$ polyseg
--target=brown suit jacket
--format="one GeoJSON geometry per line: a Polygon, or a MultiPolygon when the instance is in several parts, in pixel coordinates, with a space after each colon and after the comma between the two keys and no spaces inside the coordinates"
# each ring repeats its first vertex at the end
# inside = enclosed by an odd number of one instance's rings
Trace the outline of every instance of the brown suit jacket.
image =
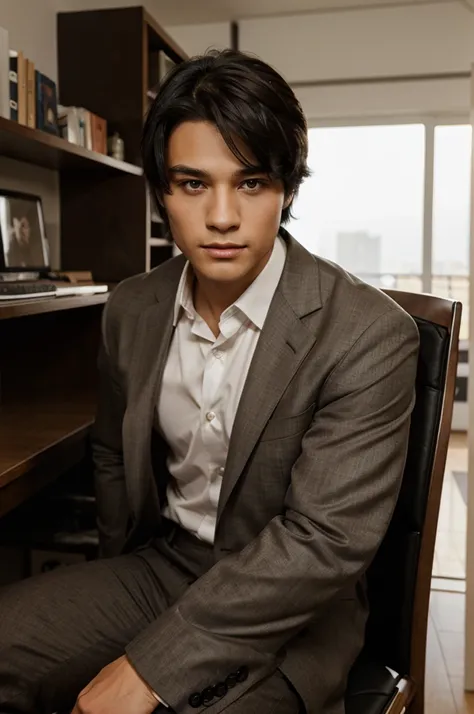
{"type": "MultiPolygon", "coordinates": [[[[288,246],[287,261],[255,353],[236,416],[221,490],[215,541],[216,565],[187,590],[186,594],[128,646],[128,655],[154,689],[179,713],[192,714],[188,695],[220,681],[244,664],[250,669],[247,681],[211,706],[216,714],[278,667],[299,691],[309,714],[342,714],[346,675],[362,646],[367,610],[363,576],[385,533],[395,506],[404,467],[417,361],[418,333],[414,321],[389,298],[331,263],[311,255],[284,231],[288,246]]],[[[128,279],[115,290],[104,310],[101,395],[94,435],[100,532],[105,556],[129,551],[156,535],[168,477],[164,463],[152,463],[153,415],[173,329],[173,306],[185,258],[180,256],[149,273],[128,279]]]]}

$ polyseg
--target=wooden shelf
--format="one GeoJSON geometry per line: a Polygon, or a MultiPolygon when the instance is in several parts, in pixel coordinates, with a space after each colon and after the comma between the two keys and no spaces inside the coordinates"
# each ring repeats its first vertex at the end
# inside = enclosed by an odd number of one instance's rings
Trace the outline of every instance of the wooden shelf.
{"type": "Polygon", "coordinates": [[[0,155],[50,169],[61,170],[88,171],[110,173],[122,173],[140,176],[144,175],[141,167],[114,159],[106,155],[91,151],[60,138],[39,130],[26,127],[8,119],[0,118],[0,155]]]}
{"type": "Polygon", "coordinates": [[[155,238],[151,237],[153,238],[149,238],[149,245],[152,247],[167,247],[172,248],[173,245],[174,244],[165,238],[155,238]]]}
{"type": "Polygon", "coordinates": [[[36,298],[30,298],[19,300],[0,301],[0,320],[52,312],[82,308],[105,303],[111,293],[100,293],[93,295],[54,297],[36,298]]]}
{"type": "Polygon", "coordinates": [[[94,418],[95,408],[95,400],[81,395],[69,395],[60,399],[30,403],[23,401],[14,405],[0,405],[0,517],[80,461],[85,452],[85,439],[94,418]]]}

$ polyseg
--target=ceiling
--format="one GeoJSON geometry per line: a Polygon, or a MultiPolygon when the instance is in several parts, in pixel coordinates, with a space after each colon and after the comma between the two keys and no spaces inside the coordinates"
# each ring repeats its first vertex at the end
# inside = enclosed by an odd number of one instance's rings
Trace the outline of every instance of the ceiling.
{"type": "MultiPolygon", "coordinates": [[[[172,25],[231,21],[251,17],[323,11],[334,11],[348,9],[360,9],[374,7],[429,4],[432,0],[367,0],[199,0],[179,0],[175,2],[168,0],[147,0],[146,4],[160,22],[165,25],[172,25]]],[[[463,0],[433,0],[438,2],[462,2],[463,0]]]]}

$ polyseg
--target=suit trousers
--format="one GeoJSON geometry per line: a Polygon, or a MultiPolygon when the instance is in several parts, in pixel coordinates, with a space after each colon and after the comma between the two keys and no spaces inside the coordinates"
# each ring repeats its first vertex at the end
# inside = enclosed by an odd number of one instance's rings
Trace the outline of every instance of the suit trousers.
{"type": "MultiPolygon", "coordinates": [[[[124,647],[159,615],[174,603],[194,581],[215,563],[213,548],[178,527],[170,525],[168,535],[133,554],[60,568],[48,573],[27,579],[0,589],[0,714],[52,714],[58,710],[71,710],[80,691],[108,664],[124,654],[124,647]]],[[[219,708],[229,714],[297,714],[304,710],[297,694],[278,669],[272,676],[260,682],[227,707],[222,700],[219,708]]]]}

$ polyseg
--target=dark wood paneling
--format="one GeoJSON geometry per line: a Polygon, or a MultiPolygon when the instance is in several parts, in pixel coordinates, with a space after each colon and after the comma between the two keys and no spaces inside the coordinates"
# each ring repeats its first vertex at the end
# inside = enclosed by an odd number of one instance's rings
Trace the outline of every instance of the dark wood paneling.
{"type": "Polygon", "coordinates": [[[61,176],[61,265],[63,270],[91,270],[94,281],[118,282],[132,275],[146,271],[147,236],[149,231],[146,188],[142,178],[121,176],[90,184],[86,177],[76,175],[61,176]]]}
{"type": "Polygon", "coordinates": [[[64,13],[58,13],[58,78],[61,103],[67,106],[81,106],[106,119],[109,125],[109,132],[117,130],[124,140],[126,160],[134,164],[140,164],[140,141],[143,118],[143,100],[146,90],[143,74],[143,57],[146,50],[143,45],[143,8],[139,7],[64,13]]]}
{"type": "Polygon", "coordinates": [[[98,372],[97,359],[103,305],[97,305],[71,311],[65,310],[14,318],[0,321],[0,516],[13,508],[69,468],[80,462],[85,452],[87,434],[95,414],[98,372]]]}

